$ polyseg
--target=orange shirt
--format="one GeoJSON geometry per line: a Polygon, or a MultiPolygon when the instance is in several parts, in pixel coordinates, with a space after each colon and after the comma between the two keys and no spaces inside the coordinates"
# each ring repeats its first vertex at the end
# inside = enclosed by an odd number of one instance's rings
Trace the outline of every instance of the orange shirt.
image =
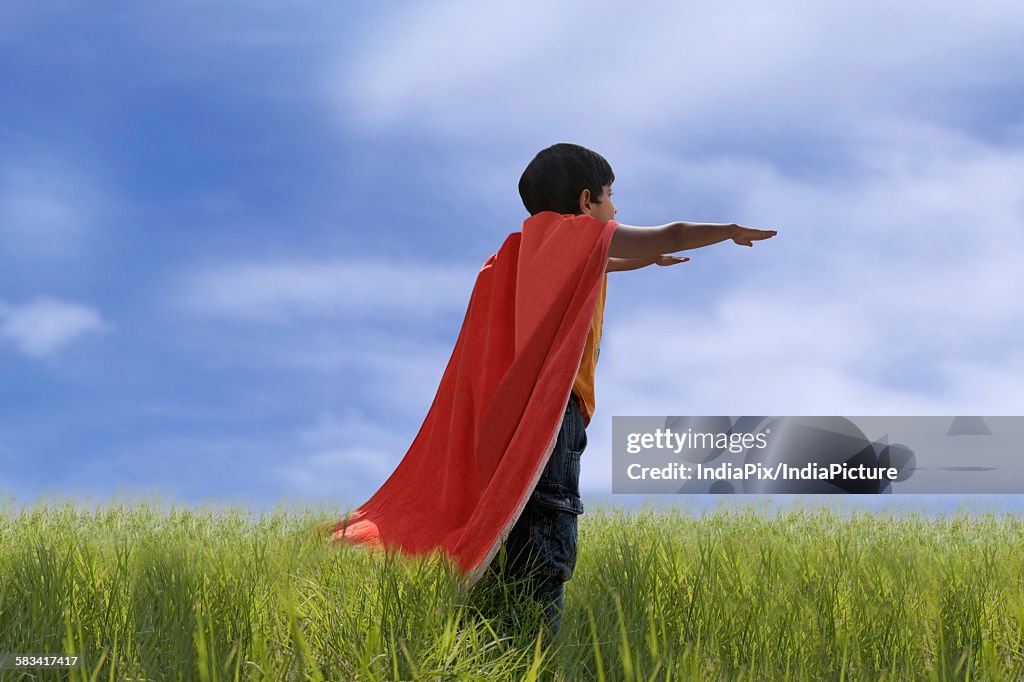
{"type": "Polygon", "coordinates": [[[602,279],[579,369],[573,383],[572,391],[580,399],[582,412],[585,424],[589,424],[595,408],[594,385],[595,371],[600,349],[600,342],[602,333],[603,315],[607,283],[607,273],[602,279]]]}

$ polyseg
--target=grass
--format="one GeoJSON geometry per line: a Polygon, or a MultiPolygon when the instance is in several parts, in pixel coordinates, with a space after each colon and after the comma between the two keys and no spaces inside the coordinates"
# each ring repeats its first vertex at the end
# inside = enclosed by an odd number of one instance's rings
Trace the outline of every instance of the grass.
{"type": "Polygon", "coordinates": [[[562,630],[549,646],[538,637],[539,609],[513,587],[487,577],[468,596],[460,592],[457,572],[439,558],[412,559],[330,544],[312,527],[337,513],[323,509],[282,509],[258,516],[236,509],[169,507],[143,503],[113,503],[95,507],[39,504],[0,512],[0,653],[77,653],[84,664],[75,671],[0,670],[1,679],[142,680],[380,680],[384,679],[507,680],[999,680],[1024,678],[1024,520],[994,513],[933,518],[794,509],[772,516],[750,510],[694,514],[645,511],[632,516],[615,509],[589,509],[580,522],[580,551],[575,576],[568,584],[562,630]]]}

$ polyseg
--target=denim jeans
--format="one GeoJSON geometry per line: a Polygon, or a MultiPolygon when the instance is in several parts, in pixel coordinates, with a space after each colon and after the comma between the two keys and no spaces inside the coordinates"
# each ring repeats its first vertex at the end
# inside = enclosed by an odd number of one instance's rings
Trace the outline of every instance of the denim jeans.
{"type": "Polygon", "coordinates": [[[553,451],[541,476],[524,509],[505,542],[508,561],[506,570],[512,577],[527,576],[533,598],[543,606],[546,624],[552,636],[558,632],[564,607],[564,583],[572,578],[576,563],[578,532],[577,518],[584,510],[579,490],[580,458],[587,442],[583,417],[575,396],[570,395],[553,451]]]}

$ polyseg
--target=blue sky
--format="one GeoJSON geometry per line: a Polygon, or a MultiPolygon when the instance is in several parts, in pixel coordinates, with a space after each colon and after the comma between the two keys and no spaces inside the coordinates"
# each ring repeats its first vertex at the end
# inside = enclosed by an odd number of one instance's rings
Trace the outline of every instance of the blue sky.
{"type": "Polygon", "coordinates": [[[160,495],[192,503],[208,500],[263,506],[285,499],[358,505],[387,478],[411,442],[433,397],[480,265],[526,217],[515,188],[520,172],[538,149],[562,140],[599,150],[615,168],[619,219],[649,226],[678,219],[778,228],[779,237],[749,250],[726,243],[690,253],[687,265],[611,274],[593,421],[581,481],[585,501],[611,491],[610,416],[617,414],[1024,414],[1024,299],[1020,265],[1024,260],[1024,7],[1017,3],[718,3],[701,8],[669,3],[442,3],[150,3],[100,7],[82,2],[0,4],[0,496],[29,502],[41,495],[160,495]]]}

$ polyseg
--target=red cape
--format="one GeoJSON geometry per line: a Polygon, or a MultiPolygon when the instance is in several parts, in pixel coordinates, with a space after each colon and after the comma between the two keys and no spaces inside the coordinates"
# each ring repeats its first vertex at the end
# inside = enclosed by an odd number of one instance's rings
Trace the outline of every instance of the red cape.
{"type": "Polygon", "coordinates": [[[523,510],[551,455],[586,341],[616,222],[603,223],[592,217],[541,212],[524,221],[521,232],[510,233],[499,251],[487,259],[477,278],[459,336],[430,409],[414,441],[394,472],[369,500],[332,528],[333,539],[376,547],[396,547],[410,556],[440,551],[455,562],[470,587],[479,579],[523,510]]]}

